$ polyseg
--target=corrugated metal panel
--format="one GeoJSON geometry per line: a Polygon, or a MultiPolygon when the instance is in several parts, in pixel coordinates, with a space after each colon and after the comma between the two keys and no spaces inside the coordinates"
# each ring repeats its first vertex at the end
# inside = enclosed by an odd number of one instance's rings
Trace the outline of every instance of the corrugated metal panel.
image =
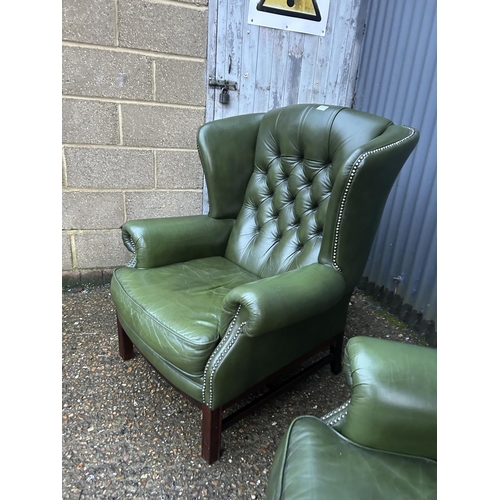
{"type": "Polygon", "coordinates": [[[368,281],[394,291],[416,310],[422,313],[424,319],[437,321],[436,289],[437,285],[436,239],[437,219],[436,183],[437,171],[436,132],[436,0],[423,0],[416,2],[408,0],[372,0],[370,4],[364,44],[362,52],[355,108],[387,117],[398,123],[412,126],[420,130],[421,135],[420,142],[403,169],[389,197],[365,272],[368,281]],[[398,284],[393,280],[400,276],[403,280],[398,284]]]}

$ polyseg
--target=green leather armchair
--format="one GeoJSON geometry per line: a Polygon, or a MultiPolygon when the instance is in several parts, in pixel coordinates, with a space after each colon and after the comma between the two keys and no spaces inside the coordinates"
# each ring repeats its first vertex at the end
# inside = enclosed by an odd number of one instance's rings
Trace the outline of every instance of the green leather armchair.
{"type": "Polygon", "coordinates": [[[351,292],[360,280],[388,194],[399,172],[420,138],[417,129],[393,124],[390,120],[348,108],[304,104],[209,122],[200,128],[197,139],[200,158],[205,175],[210,209],[207,215],[127,221],[122,228],[124,245],[135,254],[131,265],[114,270],[110,292],[116,307],[121,358],[130,359],[134,346],[171,384],[202,409],[202,455],[209,464],[220,458],[221,432],[251,409],[246,407],[222,419],[222,413],[237,400],[266,384],[282,371],[319,352],[328,351],[322,362],[331,364],[334,373],[340,373],[344,328],[351,292]]]}
{"type": "Polygon", "coordinates": [[[294,420],[279,445],[270,473],[266,500],[321,500],[332,499],[361,500],[369,499],[378,500],[428,500],[437,498],[437,392],[436,383],[437,353],[436,349],[367,337],[354,337],[348,341],[344,358],[344,372],[352,390],[351,400],[320,419],[312,416],[301,416],[294,420]]]}

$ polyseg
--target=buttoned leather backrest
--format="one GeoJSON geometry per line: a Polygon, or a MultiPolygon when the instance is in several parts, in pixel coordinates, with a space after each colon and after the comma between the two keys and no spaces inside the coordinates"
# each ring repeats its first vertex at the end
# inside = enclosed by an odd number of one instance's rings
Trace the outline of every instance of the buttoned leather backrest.
{"type": "MultiPolygon", "coordinates": [[[[328,261],[332,266],[333,253],[337,253],[341,226],[337,224],[345,214],[345,206],[350,202],[346,197],[346,187],[350,189],[350,175],[356,158],[363,153],[363,147],[374,139],[384,134],[393,123],[388,119],[342,107],[310,105],[295,105],[269,111],[262,119],[257,136],[254,169],[249,181],[242,206],[227,246],[226,257],[247,270],[261,277],[267,277],[319,261],[321,248],[324,262],[328,261]]],[[[353,281],[360,278],[376,227],[365,244],[369,249],[360,253],[361,270],[357,269],[353,281]]],[[[356,217],[363,217],[363,209],[350,222],[356,224],[356,217]]],[[[388,190],[381,204],[383,209],[388,190]]],[[[374,196],[379,196],[375,189],[374,196]]]]}

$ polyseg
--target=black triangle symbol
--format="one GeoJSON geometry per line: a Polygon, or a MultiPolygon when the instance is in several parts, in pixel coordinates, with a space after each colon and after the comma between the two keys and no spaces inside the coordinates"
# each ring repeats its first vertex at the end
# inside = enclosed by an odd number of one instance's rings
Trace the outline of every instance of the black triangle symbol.
{"type": "Polygon", "coordinates": [[[321,15],[316,0],[310,0],[305,3],[313,9],[305,9],[303,5],[305,1],[285,0],[260,0],[257,6],[257,10],[270,13],[292,17],[300,18],[317,22],[321,21],[321,15]],[[310,11],[314,9],[314,13],[310,11]]]}

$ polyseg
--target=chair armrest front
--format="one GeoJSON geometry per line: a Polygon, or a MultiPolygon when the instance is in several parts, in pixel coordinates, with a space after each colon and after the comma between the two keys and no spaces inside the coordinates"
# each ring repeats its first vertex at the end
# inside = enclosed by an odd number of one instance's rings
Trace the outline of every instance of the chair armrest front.
{"type": "Polygon", "coordinates": [[[355,442],[372,448],[429,458],[433,460],[437,460],[437,351],[432,348],[406,344],[395,341],[359,336],[349,340],[345,350],[344,363],[344,372],[352,391],[351,400],[347,408],[347,415],[336,428],[345,436],[355,442]]]}
{"type": "Polygon", "coordinates": [[[304,267],[242,285],[235,288],[226,295],[223,305],[223,309],[227,317],[232,317],[241,305],[241,321],[247,321],[243,332],[250,336],[257,336],[269,331],[278,329],[299,322],[333,307],[342,298],[345,289],[343,276],[331,267],[320,264],[312,264],[304,267]]]}
{"type": "Polygon", "coordinates": [[[126,247],[135,254],[137,268],[152,268],[204,257],[224,255],[228,239],[234,223],[232,219],[214,219],[205,215],[192,216],[135,220],[126,222],[122,228],[122,238],[126,247]]]}

